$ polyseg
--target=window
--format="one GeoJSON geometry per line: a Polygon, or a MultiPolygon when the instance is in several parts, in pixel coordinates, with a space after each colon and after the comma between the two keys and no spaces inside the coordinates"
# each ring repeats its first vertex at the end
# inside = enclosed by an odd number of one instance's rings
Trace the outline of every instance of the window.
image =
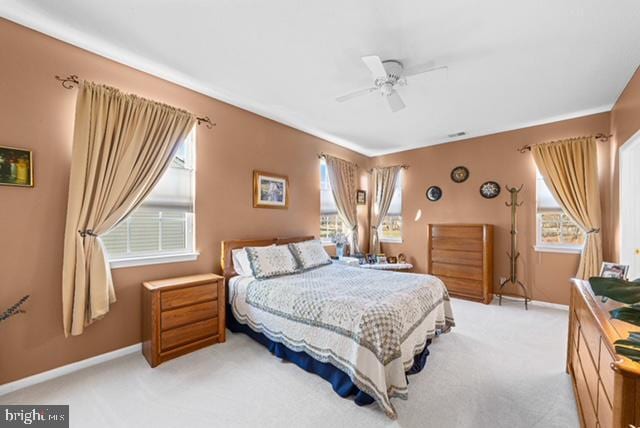
{"type": "Polygon", "coordinates": [[[141,205],[130,215],[101,238],[113,267],[191,260],[197,256],[194,251],[195,146],[195,131],[194,129],[180,146],[170,166],[156,186],[141,205]]]}
{"type": "Polygon", "coordinates": [[[581,228],[565,213],[557,202],[548,188],[542,176],[538,172],[536,179],[537,213],[536,212],[537,224],[537,242],[536,249],[563,252],[563,251],[576,252],[580,250],[584,243],[585,235],[581,228]]]}
{"type": "Polygon", "coordinates": [[[329,182],[326,162],[322,159],[320,167],[320,183],[321,187],[320,196],[321,209],[320,214],[320,239],[324,242],[331,242],[332,238],[338,233],[347,234],[347,229],[340,217],[338,213],[334,198],[331,189],[329,182]]]}
{"type": "Polygon", "coordinates": [[[380,242],[398,243],[402,242],[402,170],[398,176],[394,192],[388,213],[383,220],[379,230],[380,242]]]}

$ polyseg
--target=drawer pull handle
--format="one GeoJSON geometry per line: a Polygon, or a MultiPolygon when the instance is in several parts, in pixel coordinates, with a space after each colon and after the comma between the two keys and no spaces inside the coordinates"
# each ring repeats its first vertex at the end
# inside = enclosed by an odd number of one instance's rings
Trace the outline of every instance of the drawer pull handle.
{"type": "MultiPolygon", "coordinates": [[[[610,368],[615,371],[617,372],[618,370],[618,365],[622,364],[625,361],[622,359],[620,359],[611,363],[610,364],[610,368]]],[[[633,428],[635,428],[634,426],[633,428]]]]}

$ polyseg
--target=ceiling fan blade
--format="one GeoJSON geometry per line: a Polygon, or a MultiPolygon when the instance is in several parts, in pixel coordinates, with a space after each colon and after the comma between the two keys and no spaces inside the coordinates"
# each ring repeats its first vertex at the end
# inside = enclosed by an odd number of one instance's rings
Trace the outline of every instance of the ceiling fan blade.
{"type": "Polygon", "coordinates": [[[371,72],[374,78],[387,78],[387,73],[382,62],[379,57],[374,55],[375,56],[366,56],[361,58],[365,64],[371,72]]]}
{"type": "Polygon", "coordinates": [[[336,98],[336,101],[341,102],[343,102],[356,97],[370,93],[378,89],[379,88],[373,87],[369,88],[368,88],[355,91],[336,98]]]}
{"type": "Polygon", "coordinates": [[[389,107],[393,113],[405,108],[405,105],[397,91],[394,90],[391,94],[386,97],[389,107]]]}
{"type": "Polygon", "coordinates": [[[412,76],[425,73],[437,72],[441,73],[446,74],[448,67],[446,66],[442,66],[434,67],[432,63],[428,63],[420,65],[409,67],[403,71],[403,76],[412,76]]]}

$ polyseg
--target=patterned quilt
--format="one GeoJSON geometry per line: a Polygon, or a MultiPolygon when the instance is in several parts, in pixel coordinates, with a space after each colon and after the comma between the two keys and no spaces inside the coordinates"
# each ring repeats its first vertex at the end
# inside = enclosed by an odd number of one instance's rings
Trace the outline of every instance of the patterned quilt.
{"type": "Polygon", "coordinates": [[[230,304],[237,320],[296,351],[302,350],[318,360],[331,363],[345,372],[359,388],[374,397],[388,416],[395,418],[397,413],[389,400],[393,397],[407,398],[408,389],[405,373],[413,363],[413,357],[424,349],[427,340],[439,333],[448,331],[454,324],[448,293],[443,283],[435,277],[428,275],[369,270],[337,264],[333,264],[297,274],[262,280],[250,278],[235,278],[230,287],[230,304]]]}

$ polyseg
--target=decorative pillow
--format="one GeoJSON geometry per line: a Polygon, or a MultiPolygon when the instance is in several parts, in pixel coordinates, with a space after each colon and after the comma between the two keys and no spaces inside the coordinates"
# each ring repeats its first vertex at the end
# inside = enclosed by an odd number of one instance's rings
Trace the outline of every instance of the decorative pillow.
{"type": "Polygon", "coordinates": [[[325,250],[322,244],[319,240],[312,240],[303,242],[289,244],[289,248],[297,261],[301,269],[305,270],[320,266],[326,265],[331,263],[330,257],[325,250]]]}
{"type": "Polygon", "coordinates": [[[232,261],[233,267],[236,273],[241,276],[253,276],[253,274],[249,260],[245,248],[232,250],[232,261]]]}
{"type": "Polygon", "coordinates": [[[289,249],[287,245],[279,245],[267,247],[246,247],[245,250],[250,263],[252,272],[254,277],[259,279],[263,279],[281,275],[292,274],[298,272],[298,263],[289,249]]]}

